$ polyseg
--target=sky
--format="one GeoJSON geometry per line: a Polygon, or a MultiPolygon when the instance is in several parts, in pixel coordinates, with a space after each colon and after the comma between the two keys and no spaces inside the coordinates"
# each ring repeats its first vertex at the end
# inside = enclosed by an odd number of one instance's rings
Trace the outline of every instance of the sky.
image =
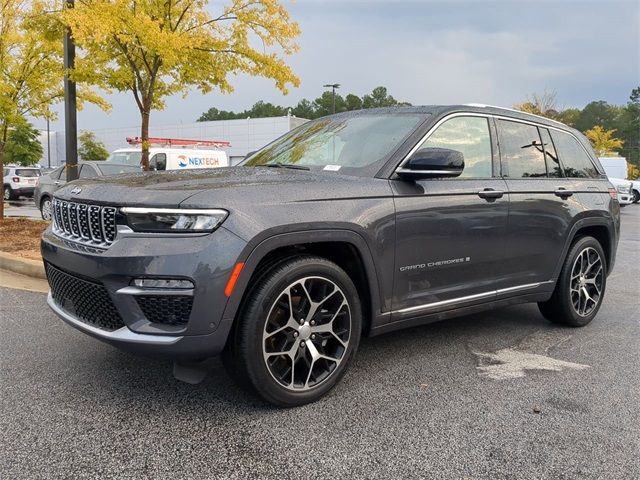
{"type": "MultiPolygon", "coordinates": [[[[292,18],[299,23],[302,33],[298,40],[301,50],[287,60],[301,80],[301,85],[284,97],[269,80],[244,76],[233,77],[234,92],[229,95],[214,91],[206,95],[194,91],[185,98],[179,95],[168,99],[166,109],[151,113],[151,135],[153,126],[193,122],[209,107],[241,111],[262,100],[282,105],[294,105],[302,98],[313,99],[321,95],[325,83],[341,83],[339,93],[363,95],[381,84],[397,99],[419,104],[482,103],[510,107],[536,92],[556,91],[559,108],[582,107],[592,100],[604,100],[613,104],[625,104],[632,89],[640,84],[640,1],[600,0],[477,1],[308,0],[284,1],[292,18]]],[[[139,114],[130,93],[106,96],[113,108],[109,114],[89,105],[78,116],[78,129],[85,130],[132,126],[132,135],[138,134],[139,114]]],[[[62,106],[56,106],[60,118],[52,123],[51,129],[63,130],[62,106]]],[[[44,128],[44,121],[35,120],[36,127],[44,128]]]]}

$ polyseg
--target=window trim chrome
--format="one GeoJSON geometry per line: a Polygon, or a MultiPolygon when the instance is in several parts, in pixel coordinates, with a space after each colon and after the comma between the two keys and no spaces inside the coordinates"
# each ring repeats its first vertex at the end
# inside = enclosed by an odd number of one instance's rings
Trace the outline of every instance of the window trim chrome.
{"type": "MultiPolygon", "coordinates": [[[[399,169],[403,169],[409,159],[428,138],[445,122],[450,119],[463,116],[470,117],[480,117],[489,119],[511,121],[531,125],[540,128],[545,128],[567,134],[573,137],[578,143],[587,155],[598,173],[603,174],[603,173],[594,161],[594,157],[589,152],[577,136],[569,130],[546,124],[505,115],[486,113],[460,111],[447,114],[435,123],[421,138],[404,157],[396,167],[393,173],[396,174],[399,169]]],[[[487,107],[484,105],[477,104],[475,105],[466,105],[478,108],[487,107]]],[[[501,167],[502,159],[498,149],[498,157],[501,167]]],[[[546,120],[563,125],[565,124],[550,119],[546,120]]],[[[485,177],[488,178],[511,178],[502,176],[498,177],[485,177]]],[[[499,150],[499,139],[495,139],[499,150]]],[[[491,137],[491,128],[489,128],[489,133],[491,137]]],[[[573,177],[563,177],[566,178],[575,178],[573,177]]],[[[497,132],[497,123],[496,125],[496,134],[497,132]]],[[[505,109],[502,107],[494,107],[499,108],[505,109]]],[[[542,177],[545,178],[553,178],[551,177],[542,177]]],[[[516,109],[512,111],[518,112],[516,109]]]]}

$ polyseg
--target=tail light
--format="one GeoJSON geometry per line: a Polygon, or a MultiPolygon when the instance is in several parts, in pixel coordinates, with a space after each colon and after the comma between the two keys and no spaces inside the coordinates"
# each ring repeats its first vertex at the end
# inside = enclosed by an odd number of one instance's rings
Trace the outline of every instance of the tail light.
{"type": "Polygon", "coordinates": [[[609,188],[608,190],[609,194],[612,199],[617,200],[617,190],[614,188],[609,188]]]}
{"type": "Polygon", "coordinates": [[[20,181],[20,178],[16,176],[17,177],[12,177],[12,182],[17,183],[21,182],[20,181]]]}

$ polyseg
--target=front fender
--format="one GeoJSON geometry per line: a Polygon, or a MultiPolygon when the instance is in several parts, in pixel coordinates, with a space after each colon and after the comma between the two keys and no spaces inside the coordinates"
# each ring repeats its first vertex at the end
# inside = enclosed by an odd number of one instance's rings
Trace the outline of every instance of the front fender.
{"type": "Polygon", "coordinates": [[[378,319],[383,316],[380,305],[382,301],[381,294],[381,287],[379,283],[379,273],[370,248],[364,238],[354,231],[345,229],[312,229],[301,231],[274,234],[266,238],[250,242],[240,256],[237,262],[244,262],[244,266],[237,280],[234,290],[227,303],[223,316],[224,320],[232,320],[236,315],[252,277],[259,263],[272,251],[279,248],[304,244],[327,242],[343,242],[352,245],[359,254],[362,260],[366,274],[371,298],[372,326],[378,323],[378,319]]]}

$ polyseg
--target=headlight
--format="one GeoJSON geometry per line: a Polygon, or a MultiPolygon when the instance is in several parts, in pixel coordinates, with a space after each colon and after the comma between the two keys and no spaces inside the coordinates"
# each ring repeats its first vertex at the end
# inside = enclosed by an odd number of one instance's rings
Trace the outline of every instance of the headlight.
{"type": "Polygon", "coordinates": [[[212,232],[225,220],[228,215],[227,211],[220,209],[175,209],[155,208],[133,207],[124,207],[120,210],[126,217],[128,225],[135,231],[140,232],[188,233],[208,232],[212,232]]]}
{"type": "Polygon", "coordinates": [[[623,194],[627,194],[629,193],[631,189],[628,186],[620,185],[617,188],[618,192],[623,194]]]}

